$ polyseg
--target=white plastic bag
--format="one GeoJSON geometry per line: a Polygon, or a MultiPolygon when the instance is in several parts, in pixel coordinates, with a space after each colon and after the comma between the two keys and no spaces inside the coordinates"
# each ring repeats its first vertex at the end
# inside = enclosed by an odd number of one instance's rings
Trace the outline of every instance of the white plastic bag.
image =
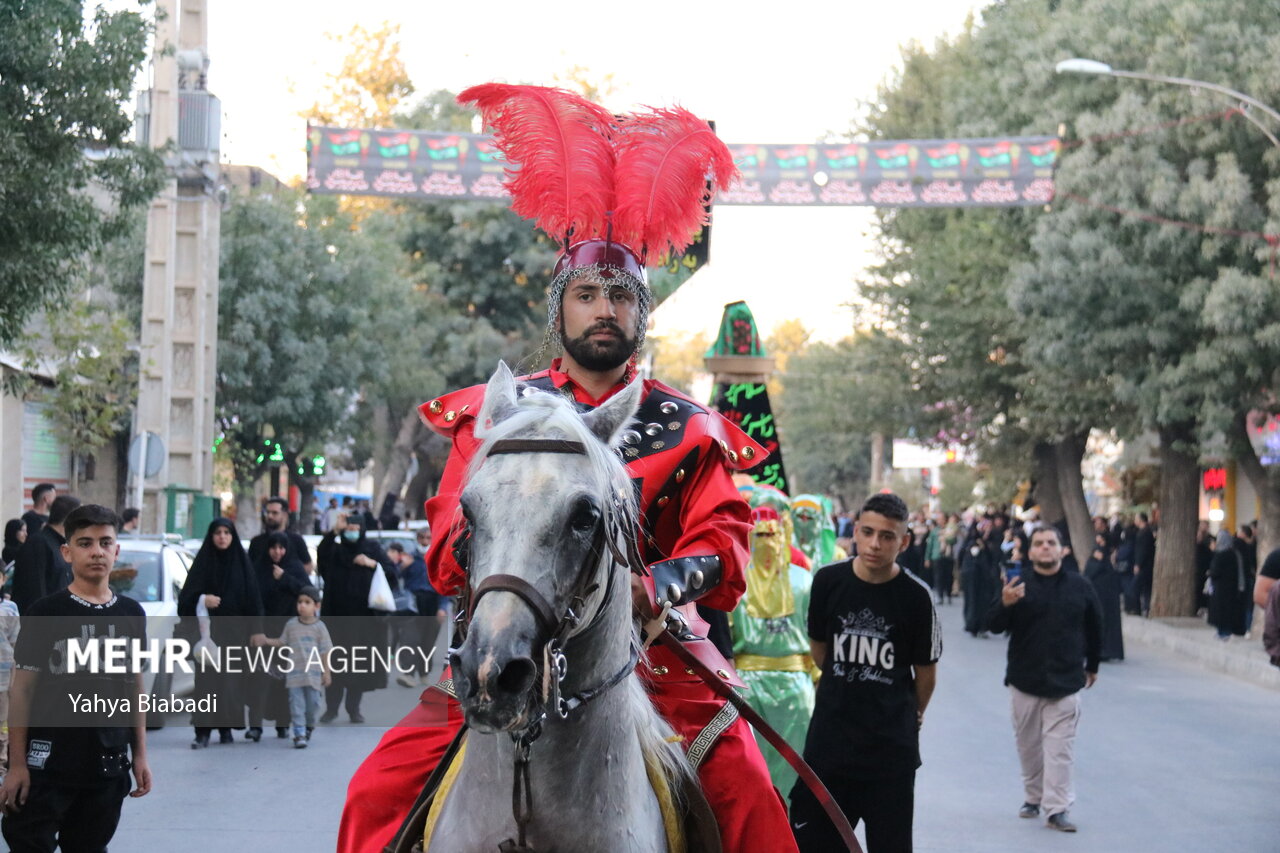
{"type": "Polygon", "coordinates": [[[367,604],[370,609],[385,612],[396,612],[396,603],[390,585],[380,564],[374,568],[368,596],[367,604]]]}
{"type": "Polygon", "coordinates": [[[196,613],[197,621],[199,626],[200,638],[194,645],[192,651],[194,657],[198,660],[217,660],[218,646],[212,641],[210,631],[210,615],[203,594],[197,600],[196,613]]]}

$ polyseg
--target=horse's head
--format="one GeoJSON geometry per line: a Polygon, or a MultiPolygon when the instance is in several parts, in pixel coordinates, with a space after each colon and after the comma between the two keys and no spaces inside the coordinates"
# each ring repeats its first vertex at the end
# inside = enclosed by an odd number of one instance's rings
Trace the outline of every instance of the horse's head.
{"type": "Polygon", "coordinates": [[[450,656],[457,693],[470,726],[480,731],[522,731],[532,723],[542,697],[547,644],[562,624],[569,636],[580,627],[560,622],[570,607],[585,624],[602,606],[610,586],[629,586],[627,577],[608,583],[607,572],[615,571],[607,539],[623,531],[634,536],[633,494],[629,477],[613,446],[638,406],[642,386],[636,382],[594,411],[581,416],[560,396],[529,390],[519,397],[510,371],[501,364],[488,383],[475,431],[481,441],[461,497],[461,508],[469,529],[469,573],[473,608],[465,642],[450,656]]]}

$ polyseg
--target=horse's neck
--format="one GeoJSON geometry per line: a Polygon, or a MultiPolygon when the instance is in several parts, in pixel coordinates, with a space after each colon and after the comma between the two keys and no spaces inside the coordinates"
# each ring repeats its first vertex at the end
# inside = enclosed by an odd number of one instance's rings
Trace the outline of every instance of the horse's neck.
{"type": "Polygon", "coordinates": [[[587,624],[583,632],[569,639],[564,650],[568,666],[566,677],[561,686],[562,695],[566,697],[578,692],[592,689],[613,677],[630,661],[633,630],[629,578],[624,567],[613,565],[610,560],[601,571],[611,572],[610,579],[602,579],[601,584],[607,587],[607,599],[602,602],[598,618],[591,614],[582,615],[587,624]]]}

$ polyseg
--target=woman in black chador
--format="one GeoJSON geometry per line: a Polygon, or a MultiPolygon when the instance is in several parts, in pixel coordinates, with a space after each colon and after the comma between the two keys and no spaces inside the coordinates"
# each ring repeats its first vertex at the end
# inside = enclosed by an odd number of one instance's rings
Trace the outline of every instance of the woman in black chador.
{"type": "Polygon", "coordinates": [[[1215,628],[1219,639],[1226,641],[1233,635],[1242,636],[1246,633],[1244,610],[1246,599],[1247,576],[1246,557],[1242,552],[1241,541],[1233,538],[1226,529],[1219,531],[1209,573],[1212,584],[1208,613],[1208,623],[1215,628]]]}
{"type": "Polygon", "coordinates": [[[334,654],[360,661],[360,665],[333,669],[331,685],[326,690],[326,708],[320,722],[332,722],[342,703],[353,723],[365,722],[359,708],[363,693],[387,687],[387,673],[385,668],[372,665],[370,649],[386,649],[388,642],[387,624],[381,613],[368,607],[369,592],[375,571],[383,571],[392,589],[398,588],[398,579],[393,564],[379,545],[366,537],[360,514],[338,515],[333,531],[327,533],[318,548],[318,570],[325,582],[324,591],[323,616],[334,646],[334,654]]]}
{"type": "MultiPolygon", "coordinates": [[[[290,551],[290,540],[284,532],[277,531],[267,535],[267,546],[254,565],[256,582],[261,595],[263,611],[263,633],[270,638],[279,638],[287,621],[296,615],[297,597],[302,588],[311,582],[301,562],[290,551]]],[[[275,721],[277,738],[287,737],[286,725],[290,719],[288,696],[283,679],[265,671],[252,673],[248,678],[249,729],[244,738],[257,742],[261,737],[264,718],[275,721]]]]}
{"type": "Polygon", "coordinates": [[[178,615],[194,622],[198,602],[202,596],[210,616],[210,638],[218,647],[221,660],[231,662],[221,668],[201,665],[203,658],[196,656],[195,699],[216,696],[216,710],[193,713],[195,737],[192,749],[207,748],[212,728],[219,729],[221,743],[232,743],[231,728],[244,729],[249,647],[262,639],[262,602],[253,570],[232,521],[218,517],[211,523],[179,596],[178,615]]]}
{"type": "Polygon", "coordinates": [[[1103,619],[1103,631],[1100,657],[1101,661],[1120,661],[1124,659],[1121,612],[1122,585],[1120,576],[1113,566],[1108,546],[1108,537],[1105,532],[1095,532],[1094,547],[1085,566],[1084,574],[1093,586],[1101,604],[1103,619]]]}

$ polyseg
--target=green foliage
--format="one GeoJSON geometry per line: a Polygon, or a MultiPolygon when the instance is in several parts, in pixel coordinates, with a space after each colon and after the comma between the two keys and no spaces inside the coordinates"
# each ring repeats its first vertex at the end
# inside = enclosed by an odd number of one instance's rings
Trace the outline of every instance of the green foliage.
{"type": "Polygon", "coordinates": [[[952,463],[941,467],[941,484],[938,495],[939,504],[943,511],[959,513],[970,507],[975,501],[975,488],[982,479],[981,472],[972,466],[962,463],[952,463]]]}
{"type": "Polygon", "coordinates": [[[77,286],[89,253],[119,230],[127,212],[148,202],[162,187],[162,166],[158,155],[128,142],[132,122],[122,107],[146,55],[150,24],[139,12],[97,10],[86,28],[82,3],[63,0],[32,0],[0,4],[0,172],[5,177],[0,189],[0,345],[12,344],[40,308],[54,307],[77,286]],[[94,194],[103,193],[117,212],[107,212],[94,194]]]}
{"type": "Polygon", "coordinates": [[[876,138],[1051,132],[1063,118],[1071,119],[1076,138],[1112,137],[1066,150],[1056,177],[1060,201],[1049,211],[888,211],[880,214],[885,261],[864,288],[906,344],[907,367],[925,413],[919,432],[1025,447],[1029,440],[1050,440],[1093,426],[1118,428],[1123,436],[1163,425],[1212,421],[1218,426],[1239,402],[1263,403],[1275,374],[1276,305],[1263,277],[1269,251],[1259,241],[1174,227],[1116,214],[1078,200],[1229,230],[1276,231],[1274,172],[1280,158],[1258,131],[1240,118],[1157,128],[1231,105],[1184,87],[1053,73],[1054,62],[1075,55],[1101,58],[1120,68],[1216,81],[1241,88],[1268,103],[1280,102],[1280,71],[1273,25],[1277,6],[1236,0],[1045,3],[1019,0],[985,9],[983,26],[929,49],[905,50],[903,71],[882,90],[861,130],[876,138]],[[1249,306],[1232,318],[1229,305],[1249,306]]]}
{"type": "Polygon", "coordinates": [[[896,378],[901,346],[895,341],[879,333],[828,344],[816,343],[790,357],[785,373],[777,374],[782,390],[775,402],[783,452],[793,492],[819,492],[841,497],[845,504],[856,504],[865,494],[870,477],[870,435],[876,431],[890,438],[907,424],[910,413],[904,385],[896,378]]]}
{"type": "MultiPolygon", "coordinates": [[[[1069,200],[1039,220],[1033,242],[1034,258],[1015,272],[1010,290],[1014,304],[1026,314],[1031,330],[1029,354],[1034,363],[1053,365],[1054,383],[1043,408],[1063,406],[1123,431],[1199,424],[1213,397],[1247,404],[1272,378],[1278,351],[1244,348],[1243,325],[1260,334],[1279,317],[1266,289],[1248,281],[1265,274],[1267,250],[1259,241],[1149,222],[1069,200]],[[1224,317],[1225,304],[1234,303],[1225,313],[1243,310],[1249,319],[1224,317]]],[[[1267,227],[1268,184],[1276,160],[1265,137],[1241,119],[1198,122],[1117,139],[1091,139],[1151,128],[1230,105],[1176,86],[1066,78],[1057,82],[1057,101],[1073,103],[1077,133],[1087,141],[1063,158],[1057,177],[1059,195],[1218,229],[1260,231],[1267,227]]],[[[1274,55],[1274,5],[1217,0],[1213,3],[1133,1],[1130,5],[1142,37],[1108,44],[1108,59],[1119,67],[1245,86],[1264,101],[1278,101],[1280,65],[1274,55]]],[[[1080,38],[1108,42],[1107,22],[1082,16],[1073,23],[1080,38]]]]}
{"type": "MultiPolygon", "coordinates": [[[[861,293],[882,311],[886,326],[902,344],[897,371],[907,379],[901,391],[911,402],[907,424],[921,441],[947,443],[957,442],[991,451],[1024,441],[1018,424],[1009,417],[1021,397],[1023,331],[1019,317],[1008,305],[1005,282],[1010,265],[1029,253],[1027,242],[1035,215],[1021,210],[935,210],[885,209],[878,212],[882,261],[860,285],[861,293]]],[[[882,89],[858,131],[874,138],[918,138],[1000,134],[1021,128],[1019,119],[983,113],[978,107],[997,75],[984,65],[978,43],[988,32],[969,29],[953,41],[940,41],[931,52],[915,44],[903,50],[903,70],[882,89]]]]}
{"type": "Polygon", "coordinates": [[[337,438],[362,386],[377,374],[393,341],[371,332],[383,318],[396,314],[410,294],[406,283],[396,275],[393,248],[354,228],[332,198],[304,198],[292,192],[235,198],[223,219],[217,388],[218,417],[224,439],[217,452],[229,452],[239,483],[249,482],[262,472],[267,460],[257,460],[268,437],[280,444],[287,460],[321,450],[326,442],[337,438]]]}
{"type": "Polygon", "coordinates": [[[425,202],[405,206],[401,214],[400,244],[411,259],[410,273],[428,293],[441,295],[451,309],[467,316],[484,319],[500,332],[528,331],[543,324],[545,292],[555,258],[554,246],[534,233],[531,225],[515,216],[504,206],[486,202],[425,202]]]}
{"type": "Polygon", "coordinates": [[[79,294],[47,318],[47,332],[24,338],[19,348],[22,361],[36,369],[44,368],[53,375],[50,384],[37,383],[31,373],[16,374],[6,388],[6,393],[38,399],[48,403],[48,413],[62,441],[80,455],[88,454],[104,446],[128,428],[137,392],[136,356],[128,348],[134,336],[132,327],[124,316],[89,299],[87,294],[79,294]]]}

